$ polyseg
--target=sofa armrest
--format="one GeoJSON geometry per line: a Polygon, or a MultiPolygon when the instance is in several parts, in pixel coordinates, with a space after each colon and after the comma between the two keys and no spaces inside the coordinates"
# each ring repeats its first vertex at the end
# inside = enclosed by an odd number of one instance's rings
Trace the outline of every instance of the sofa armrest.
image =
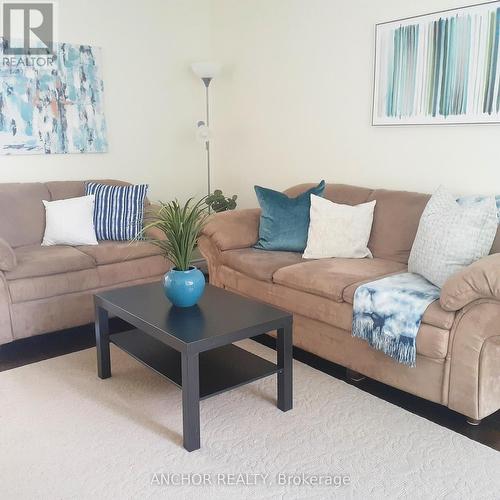
{"type": "Polygon", "coordinates": [[[462,309],[469,304],[477,300],[486,299],[500,300],[500,254],[494,254],[481,259],[472,264],[460,272],[456,273],[448,279],[442,288],[440,302],[442,307],[447,311],[457,311],[462,309]]]}
{"type": "Polygon", "coordinates": [[[11,302],[8,284],[3,271],[0,271],[0,346],[12,342],[14,339],[12,331],[11,314],[10,310],[11,306],[11,302]]]}
{"type": "Polygon", "coordinates": [[[17,261],[16,256],[13,250],[8,242],[1,238],[0,239],[0,271],[10,271],[14,269],[17,265],[17,261]]]}
{"type": "Polygon", "coordinates": [[[471,418],[480,420],[500,409],[500,366],[498,362],[500,354],[500,301],[489,299],[481,299],[465,306],[457,315],[450,336],[448,358],[449,362],[448,407],[471,418]]]}
{"type": "Polygon", "coordinates": [[[243,210],[229,211],[216,214],[209,219],[203,231],[203,236],[209,238],[217,248],[221,251],[241,249],[250,247],[257,243],[259,234],[260,213],[260,209],[245,209],[243,210]]]}

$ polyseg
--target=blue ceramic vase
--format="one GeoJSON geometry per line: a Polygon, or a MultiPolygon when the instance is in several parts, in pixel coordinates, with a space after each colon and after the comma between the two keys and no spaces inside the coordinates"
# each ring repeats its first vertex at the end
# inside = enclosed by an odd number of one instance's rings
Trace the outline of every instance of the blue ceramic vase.
{"type": "Polygon", "coordinates": [[[177,307],[190,307],[196,305],[200,299],[204,291],[205,285],[205,278],[202,272],[195,267],[191,267],[186,271],[180,271],[173,268],[164,276],[164,289],[166,297],[177,307]]]}

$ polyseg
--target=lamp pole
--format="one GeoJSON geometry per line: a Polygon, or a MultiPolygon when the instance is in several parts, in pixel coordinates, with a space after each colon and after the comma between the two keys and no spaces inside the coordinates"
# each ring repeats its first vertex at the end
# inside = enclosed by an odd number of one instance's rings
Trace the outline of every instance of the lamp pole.
{"type": "Polygon", "coordinates": [[[216,76],[220,69],[220,65],[213,62],[205,61],[203,62],[196,62],[191,64],[191,68],[195,75],[200,78],[205,86],[206,110],[206,123],[198,122],[198,127],[205,125],[208,130],[205,131],[206,135],[205,145],[207,158],[207,186],[208,196],[211,196],[211,168],[210,145],[210,99],[209,89],[212,79],[216,76]]]}
{"type": "MultiPolygon", "coordinates": [[[[209,129],[210,125],[210,117],[209,94],[209,88],[212,78],[206,77],[201,79],[205,85],[206,95],[206,125],[209,129]]],[[[211,173],[210,150],[210,142],[209,137],[204,145],[206,145],[207,163],[207,180],[208,196],[212,195],[211,194],[211,173]]]]}

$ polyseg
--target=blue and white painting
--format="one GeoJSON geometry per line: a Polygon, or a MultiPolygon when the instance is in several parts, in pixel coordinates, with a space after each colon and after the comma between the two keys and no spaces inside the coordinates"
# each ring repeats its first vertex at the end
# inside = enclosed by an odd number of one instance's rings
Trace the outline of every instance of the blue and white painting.
{"type": "Polygon", "coordinates": [[[5,43],[0,43],[0,155],[39,154],[104,153],[108,148],[104,110],[104,91],[100,49],[95,47],[62,43],[54,45],[54,55],[39,57],[5,55],[3,49],[5,43]]]}
{"type": "Polygon", "coordinates": [[[495,123],[500,122],[500,1],[499,1],[376,25],[376,51],[373,125],[422,124],[495,123]]]}

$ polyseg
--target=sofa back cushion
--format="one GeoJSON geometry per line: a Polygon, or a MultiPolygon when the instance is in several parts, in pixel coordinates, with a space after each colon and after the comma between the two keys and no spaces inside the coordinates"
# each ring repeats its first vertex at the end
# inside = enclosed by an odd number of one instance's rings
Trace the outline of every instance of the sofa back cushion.
{"type": "Polygon", "coordinates": [[[369,200],[377,200],[371,237],[368,246],[375,257],[407,264],[411,249],[416,236],[421,216],[430,198],[429,195],[419,193],[378,189],[373,191],[369,200]]]}
{"type": "Polygon", "coordinates": [[[46,185],[51,195],[50,201],[55,201],[76,198],[84,196],[85,192],[85,181],[56,181],[52,182],[47,182],[46,185]]]}
{"type": "MultiPolygon", "coordinates": [[[[323,198],[327,199],[335,203],[355,206],[367,202],[373,190],[372,189],[348,185],[342,184],[327,184],[323,193],[323,198]]],[[[285,191],[285,194],[290,197],[295,197],[304,192],[314,187],[316,184],[300,184],[302,185],[295,186],[285,191]]]]}
{"type": "MultiPolygon", "coordinates": [[[[378,189],[373,189],[341,184],[327,184],[324,193],[323,197],[337,203],[352,205],[356,205],[370,201],[376,200],[377,204],[375,209],[374,220],[370,241],[368,246],[374,257],[381,258],[407,264],[409,256],[417,231],[421,216],[430,198],[429,194],[401,191],[378,189]]],[[[284,191],[287,195],[293,197],[311,188],[315,184],[301,184],[284,191]]],[[[500,253],[500,225],[490,253],[500,253]]]]}
{"type": "MultiPolygon", "coordinates": [[[[416,235],[421,215],[431,195],[401,191],[396,191],[380,189],[375,190],[367,188],[341,184],[327,184],[323,197],[337,203],[351,205],[357,205],[375,200],[377,201],[375,209],[372,231],[368,246],[374,257],[407,264],[411,248],[416,235]]],[[[284,192],[290,196],[295,196],[309,188],[311,184],[303,184],[290,189],[284,192]]]]}
{"type": "Polygon", "coordinates": [[[110,180],[77,181],[55,181],[46,183],[46,185],[51,194],[51,201],[75,198],[85,196],[85,186],[87,182],[97,182],[108,185],[129,186],[131,183],[117,180],[110,180]]]}
{"type": "Polygon", "coordinates": [[[42,202],[44,200],[51,201],[50,193],[46,185],[41,183],[5,183],[0,185],[0,233],[0,237],[4,239],[14,248],[29,245],[41,243],[45,227],[45,209],[42,202]]]}
{"type": "Polygon", "coordinates": [[[490,251],[491,254],[500,253],[500,225],[499,228],[497,231],[496,238],[495,238],[491,252],[490,251]]]}
{"type": "MultiPolygon", "coordinates": [[[[45,210],[42,200],[52,201],[80,197],[85,195],[85,185],[87,181],[55,181],[44,183],[0,183],[0,225],[0,236],[14,248],[30,245],[41,244],[45,229],[45,210]]],[[[116,180],[98,180],[99,183],[124,186],[131,185],[127,182],[116,180]]],[[[145,199],[145,206],[149,206],[149,200],[145,199]]]]}

